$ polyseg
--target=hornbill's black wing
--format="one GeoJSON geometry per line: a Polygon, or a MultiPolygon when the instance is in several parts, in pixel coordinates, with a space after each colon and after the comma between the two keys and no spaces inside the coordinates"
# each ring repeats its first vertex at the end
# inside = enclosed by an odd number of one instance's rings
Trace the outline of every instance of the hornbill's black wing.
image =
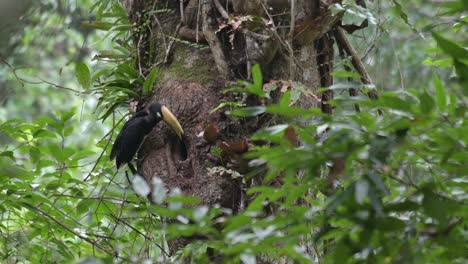
{"type": "Polygon", "coordinates": [[[136,152],[144,138],[145,134],[141,127],[144,117],[148,115],[147,111],[142,111],[137,113],[125,123],[118,135],[113,145],[110,156],[111,161],[116,158],[116,163],[118,169],[120,166],[131,161],[136,152]]]}

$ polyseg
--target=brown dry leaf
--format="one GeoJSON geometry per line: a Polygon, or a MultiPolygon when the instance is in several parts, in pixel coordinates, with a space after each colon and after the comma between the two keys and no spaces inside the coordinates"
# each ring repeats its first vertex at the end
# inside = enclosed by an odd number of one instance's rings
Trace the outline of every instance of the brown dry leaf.
{"type": "Polygon", "coordinates": [[[215,123],[210,123],[205,129],[203,134],[203,138],[208,142],[211,143],[215,143],[219,137],[219,131],[215,123]]]}
{"type": "Polygon", "coordinates": [[[238,154],[242,154],[248,151],[249,150],[249,146],[247,142],[248,141],[243,140],[243,141],[230,142],[229,144],[230,148],[233,152],[238,154]]]}
{"type": "Polygon", "coordinates": [[[284,136],[292,145],[297,146],[298,144],[297,135],[295,131],[294,127],[290,126],[287,127],[285,131],[284,136]]]}

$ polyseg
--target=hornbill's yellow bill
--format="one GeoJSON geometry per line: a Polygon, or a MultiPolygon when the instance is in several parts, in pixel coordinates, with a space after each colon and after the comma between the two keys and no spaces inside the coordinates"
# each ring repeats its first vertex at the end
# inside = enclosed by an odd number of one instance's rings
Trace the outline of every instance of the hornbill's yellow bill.
{"type": "Polygon", "coordinates": [[[177,119],[174,115],[167,107],[163,106],[161,106],[161,108],[162,118],[165,123],[172,128],[179,138],[181,140],[184,133],[184,132],[180,124],[177,119]]]}

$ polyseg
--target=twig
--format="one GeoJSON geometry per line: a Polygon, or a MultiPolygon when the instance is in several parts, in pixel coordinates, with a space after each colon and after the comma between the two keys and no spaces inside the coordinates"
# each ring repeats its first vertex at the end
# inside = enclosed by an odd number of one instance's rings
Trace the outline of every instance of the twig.
{"type": "Polygon", "coordinates": [[[91,239],[76,232],[46,212],[40,209],[41,208],[34,207],[28,204],[24,205],[28,207],[33,211],[37,210],[42,216],[46,217],[51,220],[59,226],[71,233],[77,237],[89,243],[103,251],[111,255],[116,255],[111,251],[106,248],[105,248],[95,241],[91,239]]]}
{"type": "Polygon", "coordinates": [[[196,41],[198,44],[199,40],[199,22],[201,6],[201,1],[203,0],[198,0],[198,5],[196,21],[196,41]]]}
{"type": "Polygon", "coordinates": [[[184,0],[179,0],[179,8],[181,20],[182,22],[185,21],[184,6],[184,0]]]}
{"type": "MultiPolygon", "coordinates": [[[[337,26],[334,34],[338,45],[344,49],[347,54],[351,57],[351,61],[355,69],[361,76],[361,80],[364,84],[369,85],[373,83],[370,76],[366,70],[364,65],[356,51],[347,38],[345,34],[343,29],[337,26]]],[[[378,99],[378,96],[374,88],[370,88],[367,93],[368,97],[374,100],[378,99]]]]}
{"type": "MultiPolygon", "coordinates": [[[[412,187],[413,188],[420,192],[422,189],[422,187],[418,186],[416,183],[412,182],[408,182],[401,179],[396,176],[392,175],[388,175],[386,176],[393,180],[394,180],[403,185],[412,187]]],[[[442,199],[452,200],[453,201],[458,204],[466,206],[468,203],[463,200],[458,200],[449,196],[447,196],[443,194],[435,192],[432,193],[442,199]]]]}
{"type": "Polygon", "coordinates": [[[203,0],[204,2],[202,8],[202,30],[205,37],[211,50],[217,67],[220,74],[225,80],[229,80],[229,69],[222,49],[221,44],[214,31],[210,27],[209,22],[208,13],[212,7],[211,0],[203,0]]]}
{"type": "Polygon", "coordinates": [[[19,76],[16,72],[18,69],[15,68],[10,64],[2,57],[0,55],[0,61],[6,65],[11,71],[17,81],[24,87],[24,83],[31,84],[40,84],[45,83],[53,86],[53,87],[73,92],[77,94],[84,94],[88,92],[81,92],[77,90],[67,87],[57,84],[51,82],[43,79],[39,77],[37,77],[40,81],[41,82],[31,81],[27,80],[19,76]]]}
{"type": "Polygon", "coordinates": [[[171,40],[168,45],[166,51],[165,58],[164,56],[163,64],[167,63],[172,48],[178,34],[181,27],[183,23],[183,20],[181,20],[178,24],[175,30],[175,37],[171,38],[171,40]]]}
{"type": "Polygon", "coordinates": [[[229,19],[229,15],[225,9],[224,8],[219,1],[220,0],[213,0],[213,1],[215,5],[218,10],[218,11],[224,19],[229,19]]]}
{"type": "Polygon", "coordinates": [[[423,235],[428,236],[433,238],[440,235],[448,235],[450,232],[452,230],[458,225],[464,221],[464,217],[460,217],[449,222],[445,229],[439,230],[433,228],[421,231],[420,233],[423,235]]]}
{"type": "Polygon", "coordinates": [[[98,196],[94,197],[90,196],[86,197],[77,195],[55,194],[52,194],[51,197],[62,197],[75,199],[90,200],[105,200],[105,201],[110,203],[119,204],[119,205],[123,203],[134,204],[140,204],[140,202],[137,202],[125,199],[120,199],[112,197],[100,197],[98,196]]]}
{"type": "MultiPolygon", "coordinates": [[[[153,241],[153,239],[152,239],[143,233],[139,230],[134,227],[122,219],[120,218],[118,218],[114,215],[112,214],[109,216],[113,217],[116,222],[120,222],[138,234],[146,239],[146,240],[153,241]]],[[[166,252],[162,246],[161,247],[158,243],[152,242],[168,257],[170,257],[169,253],[166,252]]]]}
{"type": "Polygon", "coordinates": [[[288,43],[290,48],[289,51],[289,76],[290,80],[294,80],[294,58],[293,43],[294,39],[295,19],[295,0],[291,0],[291,7],[290,14],[291,16],[289,37],[289,43],[288,43]]]}
{"type": "Polygon", "coordinates": [[[142,78],[146,78],[145,77],[142,71],[141,56],[141,51],[142,49],[140,47],[143,36],[140,31],[139,41],[138,39],[137,46],[137,53],[138,65],[139,73],[142,78]]]}
{"type": "Polygon", "coordinates": [[[39,77],[38,76],[39,81],[40,79],[42,83],[45,83],[53,86],[57,88],[70,91],[74,92],[78,94],[86,94],[83,92],[81,92],[77,90],[67,87],[56,84],[43,79],[39,77]]]}
{"type": "MultiPolygon", "coordinates": [[[[266,7],[264,3],[261,3],[266,15],[267,15],[272,24],[272,29],[273,34],[287,52],[291,54],[292,53],[293,53],[292,47],[286,42],[283,39],[278,33],[277,29],[279,28],[275,25],[274,20],[272,16],[269,12],[267,7],[266,7]]],[[[301,65],[293,55],[293,57],[294,63],[299,67],[300,67],[302,71],[303,69],[301,66],[301,65]]]]}
{"type": "Polygon", "coordinates": [[[400,76],[400,81],[401,89],[404,89],[405,85],[405,81],[402,68],[401,65],[399,57],[396,51],[396,47],[392,37],[387,31],[386,33],[388,34],[392,48],[392,49],[395,54],[395,59],[398,67],[398,71],[400,76]]]}

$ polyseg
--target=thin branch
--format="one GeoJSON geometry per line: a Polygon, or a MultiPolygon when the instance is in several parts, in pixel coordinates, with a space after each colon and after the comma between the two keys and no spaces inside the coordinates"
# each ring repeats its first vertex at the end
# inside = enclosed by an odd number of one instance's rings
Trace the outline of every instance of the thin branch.
{"type": "Polygon", "coordinates": [[[290,31],[288,36],[289,38],[289,48],[290,46],[289,55],[289,76],[290,80],[294,80],[294,58],[293,43],[294,39],[295,19],[295,0],[291,0],[291,7],[290,14],[291,18],[290,25],[290,31]]]}
{"type": "Polygon", "coordinates": [[[181,20],[176,27],[175,31],[175,35],[171,40],[168,45],[165,51],[166,53],[163,62],[163,64],[167,63],[169,58],[170,53],[180,29],[183,23],[182,20],[181,20]]]}
{"type": "Polygon", "coordinates": [[[182,23],[184,20],[185,22],[184,6],[184,0],[179,0],[179,10],[182,23]]]}
{"type": "Polygon", "coordinates": [[[97,243],[97,242],[87,237],[82,235],[79,233],[74,231],[74,230],[67,226],[57,219],[41,209],[36,207],[34,207],[28,204],[24,205],[28,207],[33,211],[37,211],[41,214],[40,215],[45,217],[51,220],[56,224],[64,229],[70,233],[71,233],[77,237],[89,243],[103,251],[111,255],[115,255],[114,252],[113,252],[97,243]]]}
{"type": "Polygon", "coordinates": [[[200,15],[200,11],[202,7],[201,6],[201,1],[203,0],[198,0],[198,4],[196,20],[196,43],[200,42],[199,41],[199,23],[200,15]]]}
{"type": "Polygon", "coordinates": [[[458,225],[464,222],[464,218],[462,217],[454,219],[451,221],[450,221],[446,227],[447,228],[441,229],[443,230],[438,230],[434,228],[429,229],[421,231],[420,233],[423,235],[433,238],[441,235],[445,235],[445,236],[449,234],[451,230],[452,230],[458,225]]]}
{"type": "Polygon", "coordinates": [[[30,81],[23,78],[19,76],[16,72],[18,69],[15,68],[10,64],[2,57],[0,55],[0,61],[6,65],[10,70],[15,77],[16,80],[24,87],[24,83],[31,84],[41,84],[45,83],[50,85],[56,88],[73,92],[77,94],[85,94],[88,92],[83,92],[67,87],[57,84],[51,82],[43,79],[39,77],[36,77],[40,80],[39,82],[35,81],[30,81]]]}
{"type": "Polygon", "coordinates": [[[123,203],[132,204],[140,204],[140,202],[131,201],[126,199],[121,199],[110,197],[103,197],[97,196],[93,197],[91,196],[85,197],[77,195],[56,194],[55,194],[53,194],[49,197],[60,197],[76,199],[89,200],[105,200],[105,201],[110,203],[119,204],[119,205],[123,203]]]}
{"type": "Polygon", "coordinates": [[[400,81],[401,89],[404,89],[405,85],[405,81],[402,68],[401,65],[399,57],[396,51],[396,47],[393,39],[391,35],[386,30],[386,32],[389,37],[392,48],[392,50],[395,54],[395,59],[398,67],[398,71],[400,76],[400,81]]]}
{"type": "Polygon", "coordinates": [[[225,9],[224,8],[219,1],[220,0],[213,0],[214,3],[218,11],[224,19],[229,19],[229,15],[225,9]]]}
{"type": "Polygon", "coordinates": [[[141,47],[141,43],[143,40],[143,33],[142,35],[140,31],[139,41],[138,39],[137,46],[137,54],[139,74],[142,78],[146,78],[145,77],[142,71],[141,53],[140,51],[143,50],[139,47],[141,47]]]}
{"type": "MultiPolygon", "coordinates": [[[[334,30],[336,40],[338,45],[344,49],[347,55],[351,57],[351,61],[355,69],[361,76],[361,80],[364,84],[369,85],[373,84],[372,80],[364,65],[356,51],[347,38],[345,34],[343,29],[337,26],[335,32],[334,30]]],[[[378,96],[374,88],[372,88],[366,93],[370,98],[374,100],[378,99],[378,96]]]]}
{"type": "MultiPolygon", "coordinates": [[[[146,239],[146,240],[153,241],[153,239],[152,239],[145,234],[128,223],[121,218],[116,217],[116,216],[112,214],[110,215],[116,222],[120,222],[131,229],[131,230],[135,232],[139,235],[146,239]]],[[[162,252],[168,257],[170,257],[169,253],[166,252],[162,246],[157,243],[153,242],[161,251],[162,252]]]]}
{"type": "MultiPolygon", "coordinates": [[[[279,34],[277,30],[278,28],[274,22],[274,20],[272,16],[269,12],[267,6],[263,3],[261,3],[266,15],[267,15],[272,24],[271,25],[273,34],[276,39],[277,40],[278,40],[285,50],[290,54],[293,53],[292,45],[291,47],[288,42],[284,41],[284,40],[279,34]]],[[[296,66],[301,67],[301,65],[293,55],[294,64],[295,62],[296,66]]],[[[302,67],[301,70],[303,70],[302,67]]]]}
{"type": "Polygon", "coordinates": [[[220,74],[225,80],[229,80],[229,68],[224,55],[221,44],[214,31],[210,27],[210,21],[208,17],[208,14],[212,7],[211,0],[203,0],[202,13],[202,30],[208,43],[212,52],[214,60],[220,74]]]}

